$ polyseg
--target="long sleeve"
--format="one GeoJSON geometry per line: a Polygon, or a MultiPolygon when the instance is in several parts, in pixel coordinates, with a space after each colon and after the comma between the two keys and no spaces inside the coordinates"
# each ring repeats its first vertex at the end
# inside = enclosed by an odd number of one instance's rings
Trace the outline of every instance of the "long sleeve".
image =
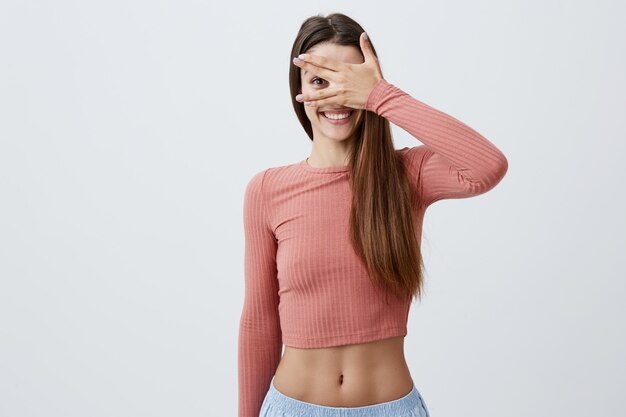
{"type": "Polygon", "coordinates": [[[384,117],[405,130],[424,144],[406,150],[413,176],[419,179],[420,201],[427,206],[438,200],[449,198],[464,198],[478,195],[487,192],[498,184],[508,170],[508,161],[502,152],[493,144],[473,129],[457,119],[418,100],[382,78],[369,94],[366,109],[384,117]]]}
{"type": "Polygon", "coordinates": [[[278,292],[276,258],[277,244],[268,220],[266,203],[263,194],[263,183],[266,170],[256,174],[249,182],[244,193],[243,218],[245,241],[245,256],[244,260],[245,290],[244,301],[239,325],[238,352],[238,384],[239,390],[238,417],[258,417],[264,397],[280,360],[282,352],[282,336],[278,311],[278,292]]]}

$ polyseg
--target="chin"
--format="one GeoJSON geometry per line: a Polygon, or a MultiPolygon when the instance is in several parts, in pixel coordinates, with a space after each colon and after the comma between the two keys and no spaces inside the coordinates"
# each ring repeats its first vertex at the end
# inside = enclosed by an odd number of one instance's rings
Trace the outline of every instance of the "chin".
{"type": "Polygon", "coordinates": [[[354,129],[350,129],[352,130],[345,132],[347,133],[331,132],[326,132],[326,135],[329,139],[337,141],[342,141],[347,140],[353,136],[354,134],[354,129]]]}

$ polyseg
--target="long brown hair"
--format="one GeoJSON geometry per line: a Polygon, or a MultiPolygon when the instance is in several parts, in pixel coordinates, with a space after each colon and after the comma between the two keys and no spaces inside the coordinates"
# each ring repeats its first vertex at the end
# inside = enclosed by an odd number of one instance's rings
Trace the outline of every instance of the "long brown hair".
{"type": "MultiPolygon", "coordinates": [[[[420,299],[422,294],[424,265],[416,232],[415,214],[417,210],[412,204],[413,196],[403,161],[394,148],[389,121],[373,112],[363,110],[365,114],[356,130],[356,139],[350,151],[349,164],[351,168],[349,172],[351,188],[353,193],[350,217],[350,238],[356,253],[363,261],[374,284],[402,299],[410,300],[413,296],[420,299]]],[[[357,22],[342,13],[333,13],[326,16],[317,15],[307,18],[302,24],[292,47],[289,64],[289,84],[291,99],[295,112],[308,136],[313,141],[312,126],[305,112],[304,104],[295,100],[301,86],[300,68],[292,64],[292,59],[315,45],[323,42],[351,46],[361,51],[359,39],[363,29],[357,22]]],[[[377,56],[374,45],[369,39],[373,52],[377,56]]]]}

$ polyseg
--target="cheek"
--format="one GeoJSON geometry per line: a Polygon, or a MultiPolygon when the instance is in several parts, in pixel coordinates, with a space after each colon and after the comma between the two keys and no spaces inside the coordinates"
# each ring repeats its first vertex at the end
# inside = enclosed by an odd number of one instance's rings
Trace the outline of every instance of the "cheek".
{"type": "Polygon", "coordinates": [[[305,111],[309,119],[314,120],[319,116],[317,112],[316,108],[311,108],[308,106],[304,105],[305,111]]]}

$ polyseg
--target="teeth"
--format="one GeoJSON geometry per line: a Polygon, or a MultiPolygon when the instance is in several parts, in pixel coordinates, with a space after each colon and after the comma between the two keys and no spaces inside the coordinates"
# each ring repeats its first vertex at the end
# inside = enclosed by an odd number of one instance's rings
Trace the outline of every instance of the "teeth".
{"type": "Polygon", "coordinates": [[[341,114],[333,114],[322,112],[323,115],[327,118],[331,119],[338,120],[346,118],[350,116],[352,112],[349,112],[341,114]]]}

